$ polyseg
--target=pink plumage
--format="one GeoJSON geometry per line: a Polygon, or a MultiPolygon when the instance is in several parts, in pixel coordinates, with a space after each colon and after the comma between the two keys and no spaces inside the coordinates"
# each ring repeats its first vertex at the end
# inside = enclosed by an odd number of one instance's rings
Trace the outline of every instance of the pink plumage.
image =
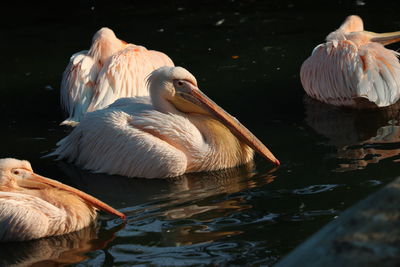
{"type": "Polygon", "coordinates": [[[177,176],[190,172],[210,171],[233,167],[251,161],[253,157],[253,149],[278,166],[279,162],[261,142],[234,118],[212,101],[199,90],[195,77],[186,70],[180,67],[162,67],[152,72],[149,78],[149,86],[150,96],[142,97],[123,98],[116,101],[107,108],[88,113],[72,132],[58,143],[58,148],[51,154],[74,163],[79,166],[90,171],[111,174],[117,174],[132,177],[159,178],[177,176]]]}
{"type": "Polygon", "coordinates": [[[0,241],[19,241],[36,239],[49,236],[60,235],[76,231],[86,227],[94,221],[96,217],[96,210],[103,210],[125,219],[125,216],[99,200],[76,189],[51,179],[43,177],[34,173],[29,162],[10,158],[0,159],[0,241]]]}
{"type": "Polygon", "coordinates": [[[341,27],[327,36],[326,42],[315,47],[312,54],[303,64],[300,71],[301,81],[305,91],[310,97],[329,104],[358,108],[384,107],[395,103],[400,98],[400,66],[397,52],[383,46],[400,40],[400,32],[378,34],[372,32],[364,31],[362,19],[357,16],[349,16],[344,22],[341,27]]]}
{"type": "Polygon", "coordinates": [[[154,70],[163,66],[174,66],[172,61],[166,54],[157,51],[149,50],[142,46],[127,43],[117,38],[112,30],[108,28],[102,28],[94,35],[90,49],[76,53],[71,57],[70,61],[63,74],[61,86],[61,104],[69,118],[62,123],[65,124],[74,125],[79,122],[86,112],[90,112],[99,109],[103,108],[112,103],[116,100],[123,97],[144,96],[148,94],[145,82],[147,76],[154,70]]]}

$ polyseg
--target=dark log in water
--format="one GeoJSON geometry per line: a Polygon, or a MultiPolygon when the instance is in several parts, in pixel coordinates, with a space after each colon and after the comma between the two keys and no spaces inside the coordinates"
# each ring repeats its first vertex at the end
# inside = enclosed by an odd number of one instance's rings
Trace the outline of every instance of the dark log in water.
{"type": "Polygon", "coordinates": [[[322,266],[326,267],[333,266],[399,266],[400,262],[400,177],[379,191],[371,195],[345,211],[336,219],[327,225],[298,247],[282,260],[275,265],[276,267],[285,266],[322,266]]]}

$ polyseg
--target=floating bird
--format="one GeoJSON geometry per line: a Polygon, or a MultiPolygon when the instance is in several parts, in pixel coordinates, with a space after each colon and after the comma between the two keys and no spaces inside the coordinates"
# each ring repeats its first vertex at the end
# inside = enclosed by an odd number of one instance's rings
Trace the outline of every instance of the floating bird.
{"type": "Polygon", "coordinates": [[[300,73],[302,85],[309,96],[325,103],[356,108],[363,108],[384,107],[395,103],[400,98],[400,64],[398,59],[399,53],[384,47],[384,45],[400,41],[400,32],[386,33],[381,34],[364,31],[362,18],[353,15],[348,17],[338,29],[327,36],[326,42],[315,47],[311,56],[303,63],[300,73]]]}
{"type": "Polygon", "coordinates": [[[117,99],[124,97],[140,96],[149,95],[145,83],[146,77],[154,70],[165,65],[170,66],[174,65],[171,59],[163,53],[156,51],[146,49],[145,47],[127,43],[117,38],[112,30],[108,28],[101,28],[94,36],[92,40],[92,44],[89,50],[82,51],[72,55],[70,61],[63,74],[61,86],[61,104],[69,118],[62,123],[68,125],[76,125],[85,113],[100,109],[112,103],[117,99]]]}
{"type": "Polygon", "coordinates": [[[36,239],[44,237],[65,234],[79,230],[91,224],[96,216],[96,210],[102,210],[118,216],[125,219],[125,215],[119,212],[106,204],[91,196],[83,192],[54,180],[43,177],[34,173],[28,161],[7,158],[5,159],[0,159],[0,241],[19,241],[36,239]]]}
{"type": "Polygon", "coordinates": [[[107,108],[89,113],[69,135],[58,143],[58,148],[48,156],[56,155],[60,159],[64,158],[88,170],[110,174],[117,174],[132,177],[144,177],[149,178],[178,176],[188,172],[212,171],[237,166],[250,161],[253,157],[253,149],[278,166],[279,162],[271,153],[255,136],[234,118],[217,105],[198,89],[195,77],[185,69],[180,67],[163,67],[152,72],[148,79],[150,96],[146,97],[128,98],[119,99],[107,108]]]}

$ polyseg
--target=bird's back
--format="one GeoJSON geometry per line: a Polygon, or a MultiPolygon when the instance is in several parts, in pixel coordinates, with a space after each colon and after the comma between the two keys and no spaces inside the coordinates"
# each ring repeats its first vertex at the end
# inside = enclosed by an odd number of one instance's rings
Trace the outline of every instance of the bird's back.
{"type": "Polygon", "coordinates": [[[146,82],[147,76],[154,70],[164,66],[172,66],[174,65],[171,59],[163,53],[157,51],[149,50],[143,47],[130,44],[126,48],[112,56],[106,63],[100,72],[95,86],[93,90],[93,97],[87,111],[94,111],[105,107],[120,98],[142,96],[148,96],[149,94],[146,82]]]}
{"type": "Polygon", "coordinates": [[[43,237],[64,234],[79,230],[89,225],[94,219],[96,215],[96,210],[93,206],[88,205],[81,199],[65,191],[50,187],[39,190],[23,190],[16,192],[0,192],[0,241],[17,241],[37,239],[43,237]]]}
{"type": "Polygon", "coordinates": [[[400,96],[400,65],[397,58],[398,53],[392,50],[387,49],[382,45],[378,43],[369,43],[359,46],[349,40],[336,41],[336,40],[317,46],[310,57],[304,62],[301,68],[300,75],[303,87],[308,95],[320,101],[338,106],[361,107],[382,107],[390,105],[396,102],[400,96]]]}
{"type": "Polygon", "coordinates": [[[144,177],[151,178],[158,177],[177,176],[183,174],[187,167],[187,156],[173,141],[174,135],[178,138],[186,134],[188,139],[195,139],[202,143],[203,139],[197,128],[186,119],[181,116],[159,112],[149,103],[149,97],[139,97],[135,98],[121,98],[107,108],[88,113],[78,126],[66,137],[58,143],[58,148],[49,156],[56,156],[60,159],[65,159],[83,168],[96,172],[124,175],[130,177],[144,177]]]}
{"type": "Polygon", "coordinates": [[[93,58],[85,50],[72,55],[70,61],[63,74],[60,90],[60,94],[61,106],[65,113],[69,118],[62,124],[70,124],[74,122],[78,122],[82,116],[86,113],[88,106],[90,105],[93,94],[93,88],[96,82],[98,76],[99,66],[93,58]]]}
{"type": "Polygon", "coordinates": [[[61,105],[65,112],[70,117],[61,124],[76,125],[86,113],[103,108],[120,98],[125,97],[145,96],[149,94],[146,85],[146,77],[154,70],[163,66],[174,66],[173,62],[168,56],[161,52],[149,50],[142,46],[127,43],[117,38],[112,30],[107,28],[102,28],[94,35],[91,47],[88,51],[82,51],[73,55],[63,74],[61,86],[61,105]]]}

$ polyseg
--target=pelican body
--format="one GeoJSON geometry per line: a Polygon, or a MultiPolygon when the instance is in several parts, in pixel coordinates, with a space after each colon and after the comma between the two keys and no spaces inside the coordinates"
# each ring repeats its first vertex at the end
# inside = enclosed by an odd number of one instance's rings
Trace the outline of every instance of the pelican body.
{"type": "Polygon", "coordinates": [[[87,226],[95,220],[96,216],[96,210],[102,210],[118,216],[124,219],[125,215],[117,211],[106,204],[91,196],[83,192],[54,180],[43,177],[34,173],[29,162],[10,158],[0,159],[0,241],[19,241],[36,239],[44,237],[65,234],[79,230],[87,226]]]}
{"type": "Polygon", "coordinates": [[[170,66],[174,65],[171,59],[163,53],[156,51],[146,49],[145,47],[127,43],[117,38],[112,30],[108,28],[101,28],[94,36],[92,40],[92,44],[89,50],[82,51],[72,55],[70,61],[63,74],[61,86],[61,104],[69,118],[61,124],[74,125],[79,122],[84,114],[104,107],[112,103],[118,98],[149,95],[145,83],[146,77],[154,70],[165,65],[170,66]]]}
{"type": "Polygon", "coordinates": [[[50,154],[72,162],[85,169],[97,172],[135,177],[156,178],[178,176],[188,172],[212,171],[232,167],[246,163],[253,159],[253,149],[278,166],[279,162],[271,153],[253,134],[199,90],[194,76],[185,69],[180,67],[163,67],[152,72],[148,79],[150,96],[146,97],[126,98],[120,99],[105,109],[89,113],[69,135],[58,143],[58,148],[50,154]]]}
{"type": "Polygon", "coordinates": [[[365,108],[384,107],[395,103],[400,98],[400,66],[398,58],[399,53],[383,46],[400,40],[400,32],[385,33],[381,34],[364,31],[363,22],[359,16],[348,16],[339,29],[327,35],[326,42],[315,47],[311,55],[303,64],[300,71],[301,81],[306,93],[311,97],[323,102],[330,104],[355,108],[365,108]]]}

